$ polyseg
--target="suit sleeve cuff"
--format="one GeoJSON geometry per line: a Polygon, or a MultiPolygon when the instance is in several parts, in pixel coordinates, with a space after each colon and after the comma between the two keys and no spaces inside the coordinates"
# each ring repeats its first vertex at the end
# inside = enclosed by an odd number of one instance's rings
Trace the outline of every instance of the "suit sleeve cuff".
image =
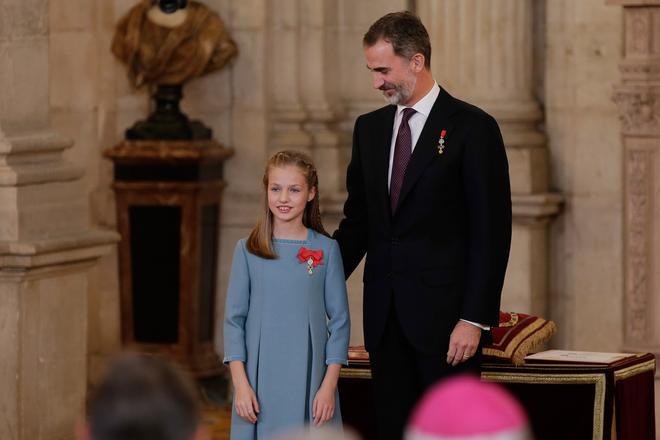
{"type": "Polygon", "coordinates": [[[478,327],[483,330],[489,331],[491,328],[490,326],[482,325],[484,324],[477,323],[464,319],[460,319],[460,320],[475,326],[478,327]]]}

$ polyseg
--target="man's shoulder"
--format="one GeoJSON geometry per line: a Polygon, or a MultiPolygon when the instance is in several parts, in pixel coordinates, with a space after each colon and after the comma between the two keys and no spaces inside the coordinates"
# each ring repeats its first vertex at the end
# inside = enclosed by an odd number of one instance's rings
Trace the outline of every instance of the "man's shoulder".
{"type": "Polygon", "coordinates": [[[360,115],[357,120],[362,123],[368,123],[381,122],[385,118],[391,117],[394,115],[396,107],[395,105],[385,105],[385,106],[369,112],[360,115]]]}
{"type": "Polygon", "coordinates": [[[495,122],[495,118],[483,109],[475,105],[457,98],[451,97],[452,103],[455,109],[455,113],[458,117],[467,119],[471,121],[476,122],[486,123],[495,122]]]}

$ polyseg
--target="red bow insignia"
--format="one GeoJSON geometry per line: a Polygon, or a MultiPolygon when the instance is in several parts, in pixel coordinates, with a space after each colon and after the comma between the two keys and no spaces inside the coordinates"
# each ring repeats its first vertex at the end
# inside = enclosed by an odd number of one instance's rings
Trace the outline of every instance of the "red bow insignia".
{"type": "Polygon", "coordinates": [[[315,250],[308,249],[303,246],[298,251],[297,257],[301,263],[307,263],[307,270],[310,275],[313,274],[313,268],[323,264],[323,252],[321,249],[315,250]]]}
{"type": "Polygon", "coordinates": [[[444,128],[441,132],[440,137],[438,143],[438,154],[442,154],[444,153],[445,143],[445,139],[446,131],[444,128]]]}

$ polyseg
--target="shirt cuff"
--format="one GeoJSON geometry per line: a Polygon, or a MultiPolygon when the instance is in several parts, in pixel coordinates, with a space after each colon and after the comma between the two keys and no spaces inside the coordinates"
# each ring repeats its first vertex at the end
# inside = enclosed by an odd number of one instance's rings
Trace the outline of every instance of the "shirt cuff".
{"type": "Polygon", "coordinates": [[[460,319],[460,320],[475,326],[478,327],[483,330],[489,331],[491,328],[490,326],[482,325],[484,324],[477,323],[464,319],[460,319]]]}

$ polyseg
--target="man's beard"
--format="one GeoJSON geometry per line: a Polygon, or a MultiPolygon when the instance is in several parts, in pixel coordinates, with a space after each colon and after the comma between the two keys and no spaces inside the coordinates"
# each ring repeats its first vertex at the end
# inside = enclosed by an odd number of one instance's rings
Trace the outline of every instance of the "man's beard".
{"type": "Polygon", "coordinates": [[[416,83],[416,79],[414,76],[408,81],[404,80],[398,84],[386,83],[379,89],[383,91],[383,95],[385,99],[389,104],[394,105],[398,105],[406,102],[412,97],[415,87],[416,83]],[[385,93],[389,90],[395,90],[394,94],[390,95],[385,93]]]}

